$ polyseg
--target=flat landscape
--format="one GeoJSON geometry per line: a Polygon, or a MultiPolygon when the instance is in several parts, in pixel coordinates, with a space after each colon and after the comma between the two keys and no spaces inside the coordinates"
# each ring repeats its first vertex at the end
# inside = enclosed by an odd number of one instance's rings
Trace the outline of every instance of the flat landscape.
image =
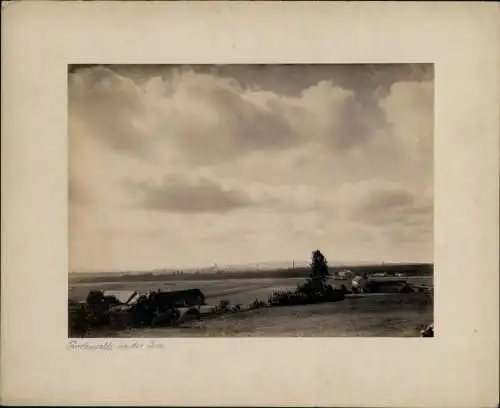
{"type": "MultiPolygon", "coordinates": [[[[177,327],[158,327],[143,329],[133,329],[116,332],[100,331],[87,334],[93,337],[175,337],[214,336],[309,337],[414,337],[419,335],[419,329],[433,321],[433,302],[429,295],[418,293],[412,294],[369,294],[361,296],[350,295],[343,301],[331,303],[258,309],[232,315],[226,315],[207,320],[187,322],[177,327]]],[[[158,280],[127,281],[126,277],[118,281],[80,282],[69,283],[69,299],[83,300],[91,289],[108,290],[129,290],[143,292],[157,289],[168,290],[179,290],[193,288],[199,288],[205,295],[208,304],[215,304],[222,300],[227,300],[234,304],[247,305],[257,298],[266,301],[273,290],[293,288],[304,278],[265,278],[186,280],[158,280]]],[[[405,279],[416,285],[432,286],[433,276],[413,276],[405,279]]],[[[350,280],[335,280],[335,286],[343,285],[350,286],[350,280]]]]}

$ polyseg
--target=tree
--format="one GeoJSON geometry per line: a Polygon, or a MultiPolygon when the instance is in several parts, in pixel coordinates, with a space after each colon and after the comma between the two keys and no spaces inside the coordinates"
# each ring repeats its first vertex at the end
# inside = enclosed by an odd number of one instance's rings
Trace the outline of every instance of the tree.
{"type": "Polygon", "coordinates": [[[102,304],[104,301],[104,294],[102,291],[98,290],[91,290],[88,294],[86,299],[86,303],[93,306],[102,304]]]}
{"type": "Polygon", "coordinates": [[[312,258],[310,278],[314,280],[318,280],[324,283],[330,277],[330,273],[328,268],[328,264],[325,256],[318,250],[317,250],[312,253],[312,258]]]}
{"type": "Polygon", "coordinates": [[[328,268],[328,264],[326,258],[318,249],[312,252],[311,271],[307,279],[305,284],[298,290],[305,293],[311,293],[324,292],[327,287],[327,280],[331,275],[328,268]]]}

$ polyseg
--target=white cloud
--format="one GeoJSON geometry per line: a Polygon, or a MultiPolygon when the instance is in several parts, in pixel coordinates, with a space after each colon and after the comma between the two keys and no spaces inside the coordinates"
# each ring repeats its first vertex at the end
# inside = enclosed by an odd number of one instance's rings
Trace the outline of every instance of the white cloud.
{"type": "Polygon", "coordinates": [[[433,141],[434,117],[433,113],[434,107],[434,87],[432,82],[396,82],[391,88],[389,95],[379,102],[384,109],[388,123],[392,126],[392,130],[394,137],[394,141],[405,154],[427,164],[432,163],[433,155],[432,156],[434,139],[433,141]]]}

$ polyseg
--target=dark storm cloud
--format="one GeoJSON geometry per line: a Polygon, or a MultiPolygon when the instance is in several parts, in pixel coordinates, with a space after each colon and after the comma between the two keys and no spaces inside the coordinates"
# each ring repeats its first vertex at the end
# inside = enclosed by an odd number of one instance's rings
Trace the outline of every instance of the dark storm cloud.
{"type": "Polygon", "coordinates": [[[323,80],[331,80],[342,88],[353,90],[360,99],[369,98],[374,89],[379,89],[383,92],[388,92],[393,83],[401,81],[412,81],[421,82],[434,79],[433,64],[276,64],[274,65],[242,65],[238,66],[230,65],[214,66],[193,66],[193,70],[207,71],[225,76],[231,76],[242,84],[255,84],[265,89],[271,90],[286,95],[297,95],[303,90],[323,80]],[[288,81],[277,81],[277,79],[286,77],[288,81]]]}
{"type": "Polygon", "coordinates": [[[226,161],[251,151],[285,149],[297,143],[299,135],[290,125],[280,111],[280,107],[270,104],[265,107],[259,105],[243,97],[238,87],[215,82],[213,77],[201,76],[193,80],[193,84],[182,85],[177,91],[187,94],[199,103],[203,103],[214,119],[201,122],[202,119],[194,117],[187,109],[177,113],[176,120],[182,123],[170,136],[186,154],[184,157],[202,163],[208,163],[216,161],[226,161]]]}
{"type": "Polygon", "coordinates": [[[221,78],[203,74],[196,74],[191,70],[185,71],[181,77],[173,75],[167,80],[143,74],[136,78],[129,72],[126,76],[119,67],[110,68],[99,66],[91,68],[87,67],[72,71],[69,84],[69,95],[70,103],[69,114],[71,118],[83,118],[84,127],[92,137],[115,151],[145,158],[154,153],[151,149],[151,142],[169,140],[179,148],[185,160],[201,163],[230,160],[248,152],[263,150],[285,149],[297,143],[299,135],[289,122],[281,105],[272,101],[265,106],[243,96],[244,91],[233,78],[221,78]],[[152,117],[156,128],[143,128],[140,124],[151,123],[152,117]],[[157,98],[153,106],[148,98],[157,98]]]}
{"type": "Polygon", "coordinates": [[[147,148],[137,129],[135,120],[146,113],[140,99],[140,93],[131,80],[118,75],[111,69],[100,66],[84,71],[84,75],[70,76],[68,91],[69,105],[69,117],[80,117],[85,118],[85,126],[91,136],[95,139],[106,144],[112,149],[122,153],[132,153],[139,156],[145,156],[147,148]]]}
{"type": "MultiPolygon", "coordinates": [[[[138,78],[147,75],[169,75],[173,69],[190,70],[201,73],[209,73],[215,75],[234,79],[244,87],[252,86],[286,95],[298,95],[304,89],[316,84],[322,80],[332,80],[341,87],[353,90],[363,98],[379,87],[382,92],[388,92],[393,83],[403,81],[412,81],[419,82],[430,81],[434,79],[434,71],[433,64],[426,63],[404,64],[394,64],[243,64],[211,65],[207,64],[197,65],[112,65],[107,67],[122,75],[138,78]],[[278,80],[287,77],[286,81],[278,80]]],[[[71,65],[69,70],[71,74],[93,66],[91,65],[71,65]]]]}
{"type": "Polygon", "coordinates": [[[242,192],[224,188],[211,180],[201,179],[194,181],[183,180],[178,177],[172,176],[165,177],[160,185],[155,185],[142,183],[132,185],[141,192],[143,196],[141,204],[141,208],[159,211],[177,213],[223,213],[252,205],[252,201],[247,195],[242,192]]]}
{"type": "Polygon", "coordinates": [[[330,136],[326,141],[328,146],[334,150],[344,150],[363,143],[369,140],[373,135],[373,130],[384,126],[384,118],[383,113],[377,105],[373,104],[368,105],[357,99],[354,94],[346,99],[341,109],[341,117],[337,124],[332,130],[330,136]]]}
{"type": "Polygon", "coordinates": [[[425,81],[433,76],[433,65],[390,64],[376,65],[300,65],[209,65],[161,66],[127,65],[71,67],[69,85],[70,117],[82,118],[89,134],[115,151],[149,159],[154,152],[152,143],[159,140],[169,140],[174,144],[186,162],[201,164],[229,161],[255,151],[277,151],[287,149],[301,143],[307,143],[322,133],[321,141],[329,151],[346,150],[369,141],[382,128],[391,128],[379,99],[389,94],[392,85],[399,81],[425,81]],[[320,94],[306,108],[307,98],[315,92],[320,94]],[[316,118],[318,109],[322,111],[322,118],[316,118]],[[310,127],[303,127],[306,120],[310,127]]]}
{"type": "Polygon", "coordinates": [[[355,195],[354,199],[350,201],[349,212],[351,219],[368,226],[375,226],[392,228],[413,231],[422,230],[426,231],[432,229],[433,217],[433,200],[430,194],[424,195],[418,194],[399,185],[391,183],[381,182],[362,182],[346,192],[355,195]]]}
{"type": "Polygon", "coordinates": [[[283,118],[278,111],[279,108],[270,106],[271,110],[265,110],[245,100],[239,95],[230,91],[220,89],[214,91],[211,96],[211,101],[219,107],[223,115],[220,119],[222,126],[227,128],[228,133],[232,136],[233,141],[244,149],[257,150],[262,149],[284,147],[291,145],[297,140],[297,136],[292,128],[283,118]]]}

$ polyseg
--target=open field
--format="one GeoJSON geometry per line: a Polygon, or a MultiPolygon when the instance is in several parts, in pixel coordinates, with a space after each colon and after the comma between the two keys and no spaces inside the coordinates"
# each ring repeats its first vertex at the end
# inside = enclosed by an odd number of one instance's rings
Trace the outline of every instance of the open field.
{"type": "MultiPolygon", "coordinates": [[[[331,303],[311,305],[267,308],[196,322],[187,323],[175,328],[153,328],[115,332],[93,332],[90,336],[135,337],[243,336],[288,337],[292,336],[319,337],[361,336],[410,337],[418,336],[419,328],[433,321],[433,302],[429,295],[417,293],[413,294],[395,294],[352,296],[343,301],[331,303]]],[[[83,300],[91,289],[148,291],[153,289],[174,290],[198,288],[206,295],[207,303],[214,304],[223,299],[228,299],[232,304],[248,304],[257,298],[265,301],[274,290],[292,288],[304,280],[301,278],[265,278],[261,279],[233,279],[185,281],[171,280],[166,282],[156,281],[128,282],[124,280],[117,282],[79,283],[70,285],[69,294],[70,299],[83,300]]],[[[409,282],[419,285],[432,286],[432,276],[406,278],[409,282]]],[[[350,280],[337,280],[336,284],[350,286],[350,280]]]]}
{"type": "MultiPolygon", "coordinates": [[[[75,283],[69,285],[69,298],[77,300],[84,300],[89,291],[93,289],[104,290],[128,290],[142,292],[159,289],[164,290],[181,290],[193,288],[199,288],[205,295],[208,302],[215,302],[223,299],[227,299],[234,303],[248,303],[257,298],[264,300],[275,290],[281,289],[294,288],[298,284],[303,282],[304,278],[256,278],[254,279],[234,279],[182,280],[156,281],[158,280],[128,281],[124,279],[120,281],[110,281],[75,283]]],[[[415,277],[405,278],[408,282],[420,285],[432,286],[433,276],[415,277]]],[[[335,284],[340,286],[344,284],[350,289],[350,280],[335,279],[335,284]]]]}

